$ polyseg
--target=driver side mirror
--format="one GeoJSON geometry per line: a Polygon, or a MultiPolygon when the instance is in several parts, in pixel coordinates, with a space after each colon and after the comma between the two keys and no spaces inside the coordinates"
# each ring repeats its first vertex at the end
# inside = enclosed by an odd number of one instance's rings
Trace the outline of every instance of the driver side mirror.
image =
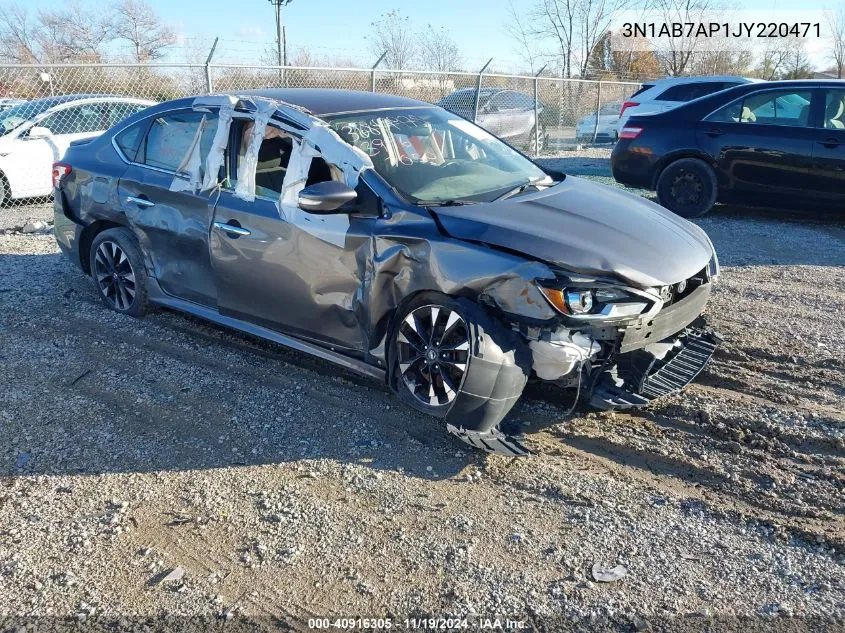
{"type": "Polygon", "coordinates": [[[336,181],[324,181],[309,186],[300,191],[298,198],[298,207],[310,213],[327,214],[334,212],[344,205],[356,199],[357,195],[355,191],[344,183],[336,181]]]}
{"type": "Polygon", "coordinates": [[[52,137],[52,132],[49,128],[38,126],[33,126],[29,131],[26,138],[33,139],[44,139],[52,137]]]}

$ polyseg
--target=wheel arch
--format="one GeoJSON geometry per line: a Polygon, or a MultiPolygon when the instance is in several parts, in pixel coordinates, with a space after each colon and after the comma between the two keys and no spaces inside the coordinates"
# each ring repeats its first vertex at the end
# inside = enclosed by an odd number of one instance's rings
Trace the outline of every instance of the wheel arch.
{"type": "Polygon", "coordinates": [[[81,267],[85,274],[90,276],[90,249],[94,240],[99,233],[112,228],[126,228],[126,225],[116,222],[108,220],[96,220],[84,228],[80,235],[78,253],[81,267]]]}

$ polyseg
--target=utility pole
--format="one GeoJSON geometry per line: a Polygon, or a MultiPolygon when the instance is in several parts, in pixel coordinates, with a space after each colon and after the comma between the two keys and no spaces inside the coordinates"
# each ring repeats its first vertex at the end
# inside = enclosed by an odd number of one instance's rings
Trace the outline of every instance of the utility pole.
{"type": "Polygon", "coordinates": [[[267,0],[275,7],[276,17],[276,26],[277,36],[276,40],[277,46],[277,63],[280,68],[280,77],[283,77],[283,67],[287,65],[287,52],[285,32],[283,25],[282,9],[293,1],[291,0],[267,0]]]}
{"type": "Polygon", "coordinates": [[[279,66],[287,66],[287,45],[284,28],[282,26],[282,8],[290,4],[294,0],[268,0],[276,9],[276,50],[278,54],[278,58],[279,66]]]}

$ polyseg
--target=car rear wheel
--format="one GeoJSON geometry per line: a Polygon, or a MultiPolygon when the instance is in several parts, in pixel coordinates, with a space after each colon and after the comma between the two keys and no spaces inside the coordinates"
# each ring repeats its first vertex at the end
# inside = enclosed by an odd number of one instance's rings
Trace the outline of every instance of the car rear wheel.
{"type": "Polygon", "coordinates": [[[115,311],[135,317],[143,316],[148,307],[147,283],[142,255],[132,232],[125,228],[113,228],[99,233],[92,242],[89,257],[91,275],[104,304],[115,311]]]}
{"type": "Polygon", "coordinates": [[[657,197],[661,205],[679,215],[688,218],[700,217],[709,211],[715,203],[718,195],[718,182],[714,171],[709,165],[700,159],[690,158],[684,158],[676,161],[668,165],[662,172],[657,183],[657,197]]]}

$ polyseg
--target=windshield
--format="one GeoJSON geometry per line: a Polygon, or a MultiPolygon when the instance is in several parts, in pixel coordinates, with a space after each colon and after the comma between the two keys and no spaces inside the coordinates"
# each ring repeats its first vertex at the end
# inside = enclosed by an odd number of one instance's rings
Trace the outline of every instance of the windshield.
{"type": "Polygon", "coordinates": [[[535,164],[487,132],[468,121],[439,108],[416,109],[383,111],[326,117],[332,127],[344,140],[366,152],[370,157],[376,170],[389,184],[406,197],[416,202],[490,201],[518,186],[542,181],[552,185],[552,180],[535,164]]]}
{"type": "Polygon", "coordinates": [[[56,104],[56,102],[51,100],[45,100],[43,101],[35,101],[22,103],[1,111],[0,112],[0,135],[6,134],[17,128],[22,124],[34,118],[56,104]]]}

